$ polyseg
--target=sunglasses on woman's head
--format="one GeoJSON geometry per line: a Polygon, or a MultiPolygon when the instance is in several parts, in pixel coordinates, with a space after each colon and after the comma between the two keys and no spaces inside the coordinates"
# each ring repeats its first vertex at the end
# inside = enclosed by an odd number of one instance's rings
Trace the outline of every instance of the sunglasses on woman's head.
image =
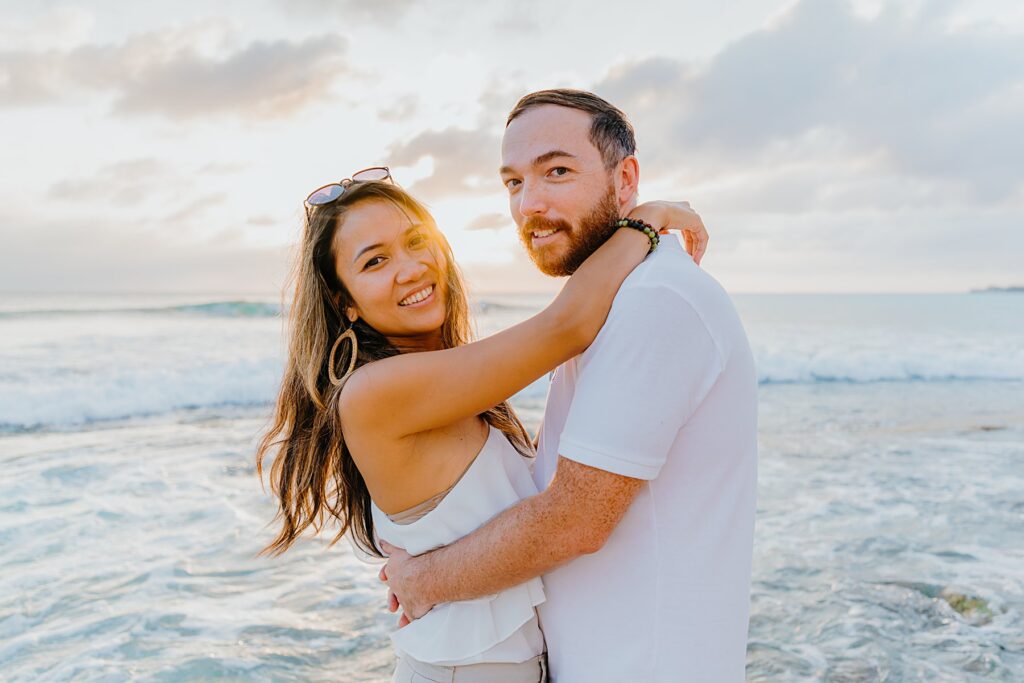
{"type": "Polygon", "coordinates": [[[318,188],[309,194],[305,201],[307,217],[310,209],[315,206],[322,206],[335,201],[343,195],[349,186],[357,182],[376,181],[385,181],[394,183],[388,167],[381,166],[367,168],[354,173],[350,177],[337,182],[328,184],[318,188]]]}

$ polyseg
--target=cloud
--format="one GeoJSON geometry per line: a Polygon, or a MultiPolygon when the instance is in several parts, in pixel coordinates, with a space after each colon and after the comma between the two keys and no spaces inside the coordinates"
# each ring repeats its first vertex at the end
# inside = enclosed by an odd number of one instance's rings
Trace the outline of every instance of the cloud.
{"type": "Polygon", "coordinates": [[[77,93],[112,97],[114,111],[128,116],[149,115],[179,120],[207,116],[233,116],[256,119],[282,118],[329,97],[332,84],[348,71],[345,61],[346,41],[334,33],[297,41],[255,41],[236,49],[208,49],[209,27],[200,26],[189,29],[170,29],[135,35],[118,45],[86,45],[66,50],[0,50],[0,107],[31,106],[59,102],[77,93]]]}
{"type": "Polygon", "coordinates": [[[283,220],[267,214],[261,214],[248,217],[246,222],[249,225],[260,227],[267,227],[284,224],[283,220]]]}
{"type": "Polygon", "coordinates": [[[504,191],[499,179],[501,133],[508,113],[518,100],[526,91],[515,78],[495,77],[492,84],[480,94],[477,104],[479,108],[478,125],[473,129],[453,128],[421,132],[408,140],[393,144],[389,151],[390,163],[395,166],[413,165],[425,158],[433,159],[433,170],[430,176],[415,183],[410,189],[433,199],[457,196],[469,196],[504,191]]]}
{"type": "Polygon", "coordinates": [[[517,246],[511,253],[511,261],[503,263],[460,263],[469,284],[471,296],[496,292],[513,292],[556,293],[564,282],[564,278],[556,278],[542,274],[530,260],[523,249],[517,246]]]}
{"type": "Polygon", "coordinates": [[[381,108],[377,110],[377,115],[381,120],[389,122],[399,122],[409,120],[415,116],[418,110],[419,104],[418,98],[414,95],[410,94],[401,97],[381,108]]]}
{"type": "Polygon", "coordinates": [[[535,18],[523,12],[520,4],[511,6],[512,11],[494,21],[492,26],[493,30],[499,33],[509,35],[515,38],[519,38],[525,35],[535,35],[540,33],[543,27],[541,23],[535,18]]]}
{"type": "Polygon", "coordinates": [[[477,217],[465,228],[472,231],[481,230],[496,230],[508,228],[514,224],[511,218],[507,213],[498,213],[494,212],[481,215],[477,217]]]}
{"type": "Polygon", "coordinates": [[[902,15],[884,11],[872,19],[859,18],[839,0],[802,0],[771,27],[747,35],[718,53],[707,65],[697,68],[670,59],[655,58],[620,66],[595,86],[595,90],[630,113],[636,125],[643,159],[662,172],[681,159],[709,174],[755,163],[767,169],[786,153],[786,145],[814,133],[832,142],[817,152],[851,158],[874,155],[878,167],[918,177],[953,180],[964,183],[979,201],[998,201],[1010,195],[1024,178],[1024,56],[1019,36],[946,29],[936,11],[902,15]]]}
{"type": "Polygon", "coordinates": [[[0,44],[10,49],[49,49],[64,48],[83,41],[91,31],[96,23],[93,15],[81,8],[63,7],[56,7],[30,19],[0,20],[0,44]]]}
{"type": "MultiPolygon", "coordinates": [[[[194,174],[181,172],[173,166],[155,158],[146,157],[119,161],[100,168],[89,176],[64,179],[56,182],[45,192],[52,208],[61,209],[71,206],[77,213],[102,206],[108,214],[122,218],[131,217],[148,225],[169,227],[180,233],[198,225],[197,220],[205,217],[211,209],[224,205],[230,197],[225,191],[211,191],[205,182],[197,189],[194,174]]],[[[223,169],[208,169],[207,172],[224,173],[223,169]]]]}
{"type": "Polygon", "coordinates": [[[346,21],[357,20],[372,23],[389,25],[403,18],[415,5],[414,0],[289,0],[278,3],[290,13],[297,12],[305,16],[317,18],[321,20],[342,18],[346,21]]]}
{"type": "Polygon", "coordinates": [[[197,169],[197,174],[206,174],[229,175],[245,169],[247,165],[243,163],[231,162],[225,162],[214,161],[205,164],[197,169]]]}
{"type": "Polygon", "coordinates": [[[183,241],[179,233],[134,222],[117,222],[91,215],[59,220],[0,214],[0,222],[4,235],[4,249],[0,251],[0,291],[121,291],[144,292],[171,291],[273,291],[282,287],[288,266],[288,250],[284,247],[258,247],[248,244],[236,233],[224,231],[206,240],[183,241]]]}
{"type": "Polygon", "coordinates": [[[1020,230],[1019,211],[1005,208],[978,209],[970,207],[879,211],[867,206],[845,212],[817,211],[793,215],[772,214],[742,217],[724,217],[708,224],[712,240],[705,266],[729,288],[744,291],[764,291],[766,285],[774,291],[963,291],[971,288],[1019,280],[1020,267],[1016,255],[1024,249],[1024,231],[1020,230]],[[739,236],[731,249],[723,249],[715,234],[739,236]]]}
{"type": "Polygon", "coordinates": [[[255,42],[222,60],[213,60],[190,52],[152,66],[138,75],[117,101],[115,109],[128,113],[154,113],[179,118],[210,114],[239,113],[258,118],[277,118],[289,115],[323,98],[335,80],[346,71],[342,58],[345,44],[340,36],[328,35],[293,43],[287,41],[255,42]]]}
{"type": "Polygon", "coordinates": [[[503,131],[507,117],[521,97],[527,94],[530,90],[521,79],[511,75],[503,74],[496,76],[488,87],[480,94],[479,101],[481,111],[479,119],[481,127],[503,131]]]}
{"type": "Polygon", "coordinates": [[[494,192],[501,189],[497,171],[500,164],[500,139],[491,125],[487,130],[468,130],[453,128],[437,131],[425,131],[404,142],[393,145],[388,153],[389,163],[394,166],[413,166],[426,157],[434,161],[434,169],[432,175],[413,184],[409,189],[414,193],[420,193],[431,200],[452,196],[479,194],[486,191],[494,192]]]}
{"type": "Polygon", "coordinates": [[[205,214],[207,210],[224,204],[228,198],[227,193],[213,193],[199,197],[184,204],[163,219],[163,222],[172,227],[180,227],[205,214]]]}
{"type": "Polygon", "coordinates": [[[87,177],[70,178],[58,181],[49,188],[47,195],[51,200],[63,202],[84,202],[113,203],[126,206],[137,205],[157,195],[172,196],[181,189],[181,180],[170,166],[154,158],[139,158],[120,161],[101,168],[87,177]]]}

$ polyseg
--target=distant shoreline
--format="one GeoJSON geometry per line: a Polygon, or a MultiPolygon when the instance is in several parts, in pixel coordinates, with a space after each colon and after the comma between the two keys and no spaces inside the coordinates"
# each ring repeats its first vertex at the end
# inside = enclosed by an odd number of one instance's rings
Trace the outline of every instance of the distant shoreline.
{"type": "Polygon", "coordinates": [[[991,286],[983,289],[973,289],[969,292],[973,294],[982,293],[980,294],[989,293],[1024,293],[1024,286],[1017,286],[999,287],[991,286]]]}

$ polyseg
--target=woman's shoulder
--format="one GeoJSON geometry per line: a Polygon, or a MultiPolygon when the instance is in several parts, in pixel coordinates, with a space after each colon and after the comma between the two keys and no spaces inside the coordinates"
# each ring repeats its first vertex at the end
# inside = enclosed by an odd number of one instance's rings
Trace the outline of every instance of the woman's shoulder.
{"type": "Polygon", "coordinates": [[[388,430],[384,428],[387,420],[387,412],[382,400],[381,383],[386,381],[386,373],[379,372],[388,359],[383,359],[359,367],[342,379],[336,407],[340,421],[345,429],[363,430],[369,428],[383,436],[388,430]]]}

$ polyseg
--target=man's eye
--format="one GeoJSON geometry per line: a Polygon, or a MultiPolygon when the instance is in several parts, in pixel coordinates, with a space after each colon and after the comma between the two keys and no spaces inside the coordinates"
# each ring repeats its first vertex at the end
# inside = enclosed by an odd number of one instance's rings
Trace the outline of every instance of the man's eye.
{"type": "Polygon", "coordinates": [[[518,186],[521,182],[519,179],[512,178],[505,181],[505,185],[509,190],[513,189],[518,186]]]}
{"type": "Polygon", "coordinates": [[[549,175],[553,175],[557,177],[561,177],[569,173],[569,169],[566,167],[554,167],[549,173],[549,175]]]}

